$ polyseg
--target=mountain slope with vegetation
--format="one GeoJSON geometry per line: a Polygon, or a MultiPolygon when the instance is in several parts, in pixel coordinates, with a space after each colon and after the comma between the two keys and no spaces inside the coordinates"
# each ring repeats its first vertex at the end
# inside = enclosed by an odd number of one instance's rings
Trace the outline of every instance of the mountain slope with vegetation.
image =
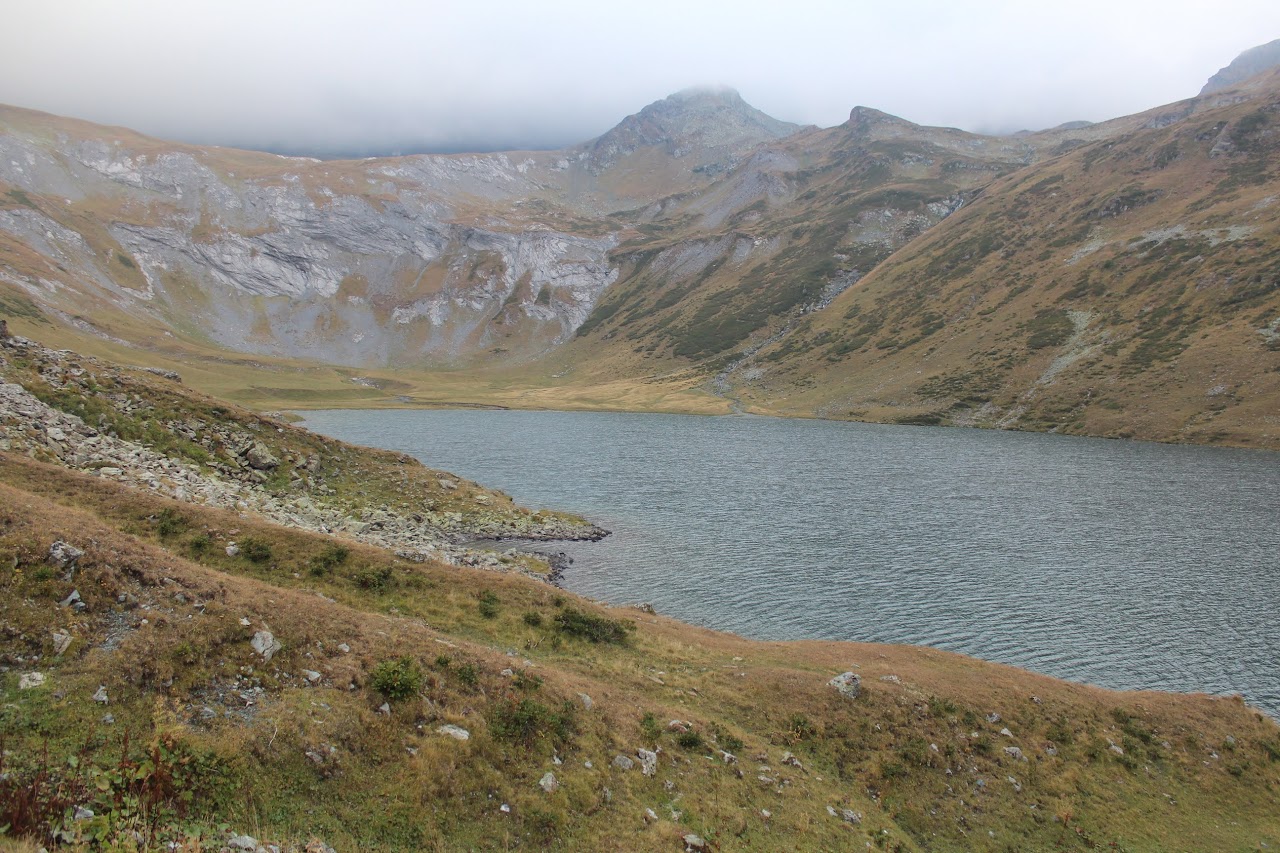
{"type": "MultiPolygon", "coordinates": [[[[297,850],[541,849],[660,850],[887,849],[891,850],[1126,849],[1251,849],[1280,842],[1280,727],[1235,698],[1105,691],[931,649],[830,642],[760,643],[677,623],[644,608],[606,607],[558,589],[507,561],[469,561],[376,539],[402,498],[459,516],[449,532],[528,524],[530,515],[499,496],[391,454],[342,445],[185,390],[174,380],[8,339],[0,348],[0,421],[5,443],[0,455],[0,734],[0,824],[23,844],[85,849],[254,849],[269,842],[297,850]],[[243,491],[324,494],[348,517],[332,534],[274,515],[250,499],[224,506],[158,477],[131,479],[113,465],[114,441],[128,443],[138,468],[165,459],[180,471],[200,457],[182,431],[212,405],[235,430],[264,426],[244,459],[319,458],[296,483],[214,470],[243,491]],[[33,399],[66,420],[23,416],[33,399]]],[[[559,533],[591,529],[562,516],[559,533]]]]}
{"type": "Polygon", "coordinates": [[[561,151],[322,161],[168,143],[129,132],[12,108],[0,108],[0,312],[24,333],[118,360],[182,370],[200,387],[254,406],[483,404],[509,406],[755,412],[926,424],[953,424],[1278,448],[1280,297],[1277,280],[1280,79],[1266,47],[1243,55],[1196,98],[1109,121],[999,137],[923,126],[862,106],[834,129],[803,128],[770,118],[729,90],[687,90],[650,105],[596,139],[561,151]]]}
{"type": "Polygon", "coordinates": [[[1280,447],[1280,341],[1279,210],[1276,204],[1280,159],[1280,79],[1273,74],[1252,92],[1185,104],[1179,122],[1148,121],[1141,129],[1087,145],[993,181],[971,204],[899,252],[824,311],[807,316],[791,335],[766,347],[751,363],[761,370],[737,388],[744,399],[783,411],[906,422],[945,423],[1280,447]]]}

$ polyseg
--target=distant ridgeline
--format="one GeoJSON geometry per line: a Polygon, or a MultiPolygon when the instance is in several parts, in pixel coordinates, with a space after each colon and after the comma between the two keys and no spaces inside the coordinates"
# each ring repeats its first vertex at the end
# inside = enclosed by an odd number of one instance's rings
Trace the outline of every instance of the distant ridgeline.
{"type": "Polygon", "coordinates": [[[308,403],[351,400],[350,373],[313,369],[311,384],[288,387],[300,363],[382,372],[414,393],[385,394],[386,402],[414,402],[440,383],[414,380],[425,371],[449,372],[457,400],[479,399],[481,385],[514,389],[502,403],[650,406],[667,394],[679,405],[918,424],[955,424],[1280,448],[1280,314],[1277,167],[1280,41],[1245,52],[1192,99],[1109,121],[996,137],[918,125],[863,106],[833,128],[798,127],[766,116],[726,89],[691,89],[650,105],[595,140],[562,150],[325,161],[163,142],[126,131],[9,107],[0,114],[0,311],[27,333],[46,322],[71,344],[135,348],[210,365],[191,380],[253,400],[263,386],[308,403]],[[216,367],[227,353],[253,355],[231,371],[216,367]]]}

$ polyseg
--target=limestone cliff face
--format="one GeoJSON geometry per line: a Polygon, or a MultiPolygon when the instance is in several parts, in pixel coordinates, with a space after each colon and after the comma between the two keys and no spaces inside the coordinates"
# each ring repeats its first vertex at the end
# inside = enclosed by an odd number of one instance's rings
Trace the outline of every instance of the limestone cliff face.
{"type": "Polygon", "coordinates": [[[557,228],[553,221],[564,213],[547,204],[526,215],[521,201],[550,193],[541,178],[556,174],[554,165],[496,155],[331,163],[266,155],[157,145],[139,137],[85,138],[63,132],[50,137],[30,127],[31,115],[14,110],[0,138],[0,181],[10,189],[0,212],[0,237],[22,263],[4,263],[0,275],[55,311],[83,315],[94,304],[183,329],[232,349],[355,364],[453,363],[474,360],[495,349],[511,358],[534,355],[572,335],[618,272],[607,257],[617,239],[605,229],[585,236],[557,228]]]}
{"type": "Polygon", "coordinates": [[[762,142],[783,138],[797,128],[752,109],[734,92],[691,90],[652,105],[593,142],[560,152],[437,155],[331,162],[160,142],[128,132],[11,108],[0,110],[0,280],[17,287],[45,310],[99,334],[115,335],[117,315],[243,352],[312,358],[347,365],[445,365],[532,359],[572,337],[620,273],[610,254],[627,222],[608,216],[695,186],[705,186],[762,142]],[[637,161],[659,162],[661,174],[635,181],[637,161]]]}

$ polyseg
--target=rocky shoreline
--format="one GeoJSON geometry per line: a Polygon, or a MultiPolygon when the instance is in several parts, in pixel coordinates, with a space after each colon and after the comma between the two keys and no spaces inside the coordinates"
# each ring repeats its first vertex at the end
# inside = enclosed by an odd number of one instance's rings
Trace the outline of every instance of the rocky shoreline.
{"type": "MultiPolygon", "coordinates": [[[[467,546],[471,542],[513,540],[536,542],[597,540],[609,532],[579,519],[500,506],[502,499],[477,487],[465,495],[458,480],[439,473],[432,487],[455,502],[469,498],[465,507],[455,509],[441,501],[424,501],[420,509],[407,513],[383,504],[351,508],[335,506],[334,491],[319,472],[322,465],[316,453],[283,458],[281,451],[244,421],[210,422],[191,416],[166,419],[138,394],[105,391],[108,378],[120,384],[124,371],[66,351],[52,351],[22,337],[0,337],[0,452],[20,454],[186,502],[257,515],[287,527],[330,534],[390,550],[413,563],[432,559],[455,565],[502,571],[517,571],[554,582],[568,565],[567,555],[538,549],[512,549],[502,554],[467,546]],[[34,370],[47,393],[70,400],[86,412],[106,406],[145,422],[148,431],[215,451],[204,464],[166,454],[143,442],[121,438],[109,425],[110,417],[99,413],[97,426],[78,415],[48,404],[22,383],[17,361],[29,371],[34,370]],[[530,559],[548,564],[546,575],[529,569],[530,559]]],[[[304,431],[262,417],[262,425],[279,433],[304,431]]],[[[180,377],[139,368],[173,383],[180,377]]],[[[418,465],[406,456],[401,465],[418,465]]]]}

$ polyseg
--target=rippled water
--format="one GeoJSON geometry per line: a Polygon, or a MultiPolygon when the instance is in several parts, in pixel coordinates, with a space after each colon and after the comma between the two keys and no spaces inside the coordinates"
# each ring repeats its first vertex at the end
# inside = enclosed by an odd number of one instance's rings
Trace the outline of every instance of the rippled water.
{"type": "Polygon", "coordinates": [[[926,644],[1108,687],[1241,693],[1253,704],[1280,718],[1280,454],[973,430],[902,427],[748,417],[450,410],[377,412],[331,411],[305,413],[308,427],[351,441],[409,452],[426,463],[504,490],[524,504],[577,511],[615,532],[602,542],[569,545],[568,588],[606,602],[650,602],[663,614],[761,639],[817,638],[926,644]]]}

